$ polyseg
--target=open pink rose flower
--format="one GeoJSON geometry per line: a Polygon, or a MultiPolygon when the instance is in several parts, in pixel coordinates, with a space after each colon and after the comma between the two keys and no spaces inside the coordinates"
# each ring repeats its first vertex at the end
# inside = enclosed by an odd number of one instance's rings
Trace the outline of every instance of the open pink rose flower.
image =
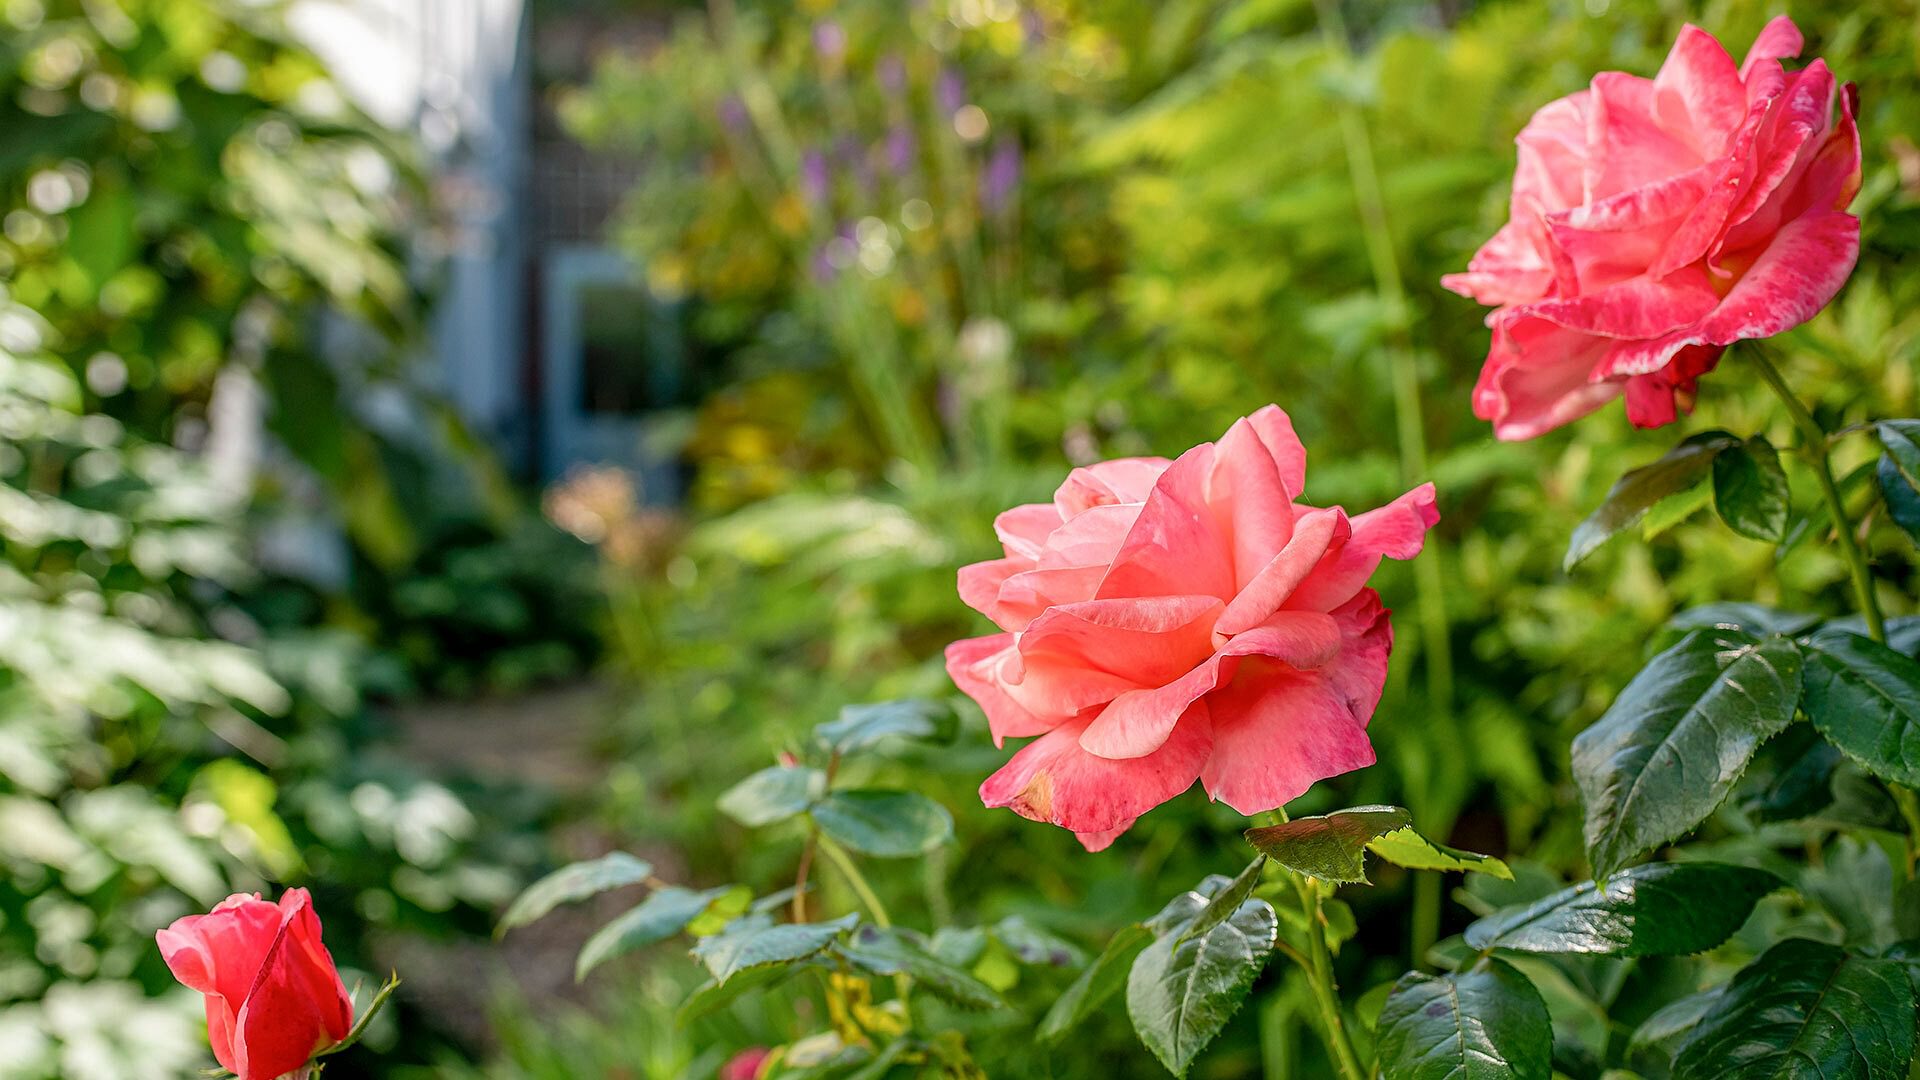
{"type": "Polygon", "coordinates": [[[1049,503],[1014,507],[994,522],[1006,557],[961,568],[961,599],[993,620],[1003,632],[953,643],[945,653],[954,682],[985,710],[995,740],[1038,736],[981,786],[983,802],[1073,830],[1089,850],[1101,850],[1143,814],[1200,781],[1210,796],[1248,815],[1280,807],[1318,780],[1370,765],[1375,755],[1365,730],[1381,696],[1393,637],[1387,613],[1367,581],[1383,557],[1412,558],[1437,517],[1431,483],[1357,517],[1296,502],[1305,484],[1305,453],[1285,412],[1270,406],[1236,422],[1219,442],[1202,444],[1177,458],[1122,459],[1074,469],[1049,503]]]}
{"type": "Polygon", "coordinates": [[[1739,66],[1712,35],[1687,25],[1654,79],[1606,71],[1588,88],[1541,108],[1519,136],[1510,220],[1472,259],[1467,272],[1444,277],[1445,287],[1493,306],[1491,349],[1473,394],[1474,411],[1503,439],[1526,439],[1572,421],[1623,394],[1630,422],[1645,428],[1670,423],[1693,406],[1697,381],[1733,342],[1776,335],[1809,319],[1836,295],[1858,257],[1859,221],[1845,212],[1860,184],[1861,166],[1854,87],[1839,88],[1823,60],[1787,73],[1780,60],[1800,53],[1803,36],[1784,15],[1769,22],[1739,66]]]}
{"type": "Polygon", "coordinates": [[[203,994],[210,1043],[217,1062],[241,1080],[274,1080],[303,1068],[316,1053],[347,1036],[353,1021],[352,1003],[322,940],[320,923],[305,889],[287,889],[277,905],[254,894],[237,894],[218,904],[209,914],[183,917],[156,935],[165,962],[179,982],[203,994]]]}

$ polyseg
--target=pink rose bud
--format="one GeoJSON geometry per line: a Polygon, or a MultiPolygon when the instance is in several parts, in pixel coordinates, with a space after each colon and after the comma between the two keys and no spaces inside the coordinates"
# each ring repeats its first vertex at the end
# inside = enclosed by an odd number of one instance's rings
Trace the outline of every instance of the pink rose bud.
{"type": "Polygon", "coordinates": [[[763,1047],[752,1047],[738,1052],[723,1065],[718,1074],[718,1080],[755,1080],[763,1063],[770,1055],[770,1049],[763,1047]]]}
{"type": "Polygon", "coordinates": [[[1438,515],[1431,483],[1358,516],[1297,502],[1305,483],[1305,453],[1285,412],[1270,405],[1171,462],[1163,458],[1121,459],[1073,470],[1050,503],[1015,507],[995,519],[1006,557],[963,567],[958,580],[961,599],[993,620],[1004,632],[951,644],[946,653],[949,676],[985,710],[995,740],[1038,736],[981,786],[983,802],[1073,830],[1089,850],[1101,850],[1143,814],[1200,781],[1210,797],[1249,815],[1279,807],[1319,780],[1372,764],[1375,755],[1365,730],[1381,696],[1393,637],[1387,613],[1367,581],[1383,557],[1412,559],[1438,515]]]}
{"type": "Polygon", "coordinates": [[[1799,54],[1803,37],[1783,15],[1768,24],[1738,67],[1717,39],[1692,25],[1684,28],[1659,73],[1651,80],[1617,72],[1600,73],[1586,89],[1541,108],[1520,135],[1509,222],[1475,254],[1467,272],[1444,277],[1445,287],[1491,306],[1492,346],[1473,394],[1474,411],[1503,439],[1527,439],[1572,421],[1624,394],[1628,418],[1638,427],[1662,426],[1693,407],[1698,378],[1715,367],[1725,347],[1737,341],[1770,337],[1807,321],[1832,299],[1850,274],[1858,253],[1859,220],[1844,212],[1860,186],[1861,162],[1854,87],[1839,87],[1823,60],[1789,73],[1780,60],[1799,54]]]}
{"type": "Polygon", "coordinates": [[[274,1080],[305,1066],[317,1052],[345,1038],[353,1024],[352,1004],[321,936],[321,926],[305,889],[287,890],[277,905],[253,895],[235,894],[206,914],[183,917],[156,934],[167,967],[182,984],[204,995],[209,1039],[217,1062],[242,1080],[274,1080]]]}

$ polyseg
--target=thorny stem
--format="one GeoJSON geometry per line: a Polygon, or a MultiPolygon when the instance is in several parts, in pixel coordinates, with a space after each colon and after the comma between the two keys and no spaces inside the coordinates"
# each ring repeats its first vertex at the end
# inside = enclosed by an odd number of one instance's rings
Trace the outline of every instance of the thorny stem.
{"type": "Polygon", "coordinates": [[[1360,1064],[1345,1026],[1332,971],[1330,954],[1325,936],[1325,923],[1318,884],[1308,877],[1290,873],[1299,896],[1308,924],[1306,936],[1308,951],[1303,966],[1320,1012],[1327,1046],[1342,1080],[1366,1080],[1367,1074],[1360,1064]]]}
{"type": "MultiPolygon", "coordinates": [[[[818,848],[842,874],[880,929],[891,929],[892,921],[882,902],[847,851],[837,843],[816,831],[818,848]]],[[[911,1026],[912,1018],[910,999],[911,978],[903,973],[894,975],[896,992],[907,1023],[911,1026]]]]}
{"type": "Polygon", "coordinates": [[[1783,404],[1802,436],[1803,452],[1815,474],[1835,529],[1837,546],[1849,570],[1857,604],[1873,639],[1884,644],[1886,640],[1884,622],[1873,587],[1869,566],[1856,538],[1854,524],[1849,517],[1832,472],[1828,434],[1792,390],[1761,347],[1751,343],[1744,351],[1766,382],[1783,404]]]}
{"type": "MultiPolygon", "coordinates": [[[[1831,463],[1832,438],[1788,386],[1781,373],[1758,343],[1748,343],[1745,353],[1783,404],[1802,436],[1803,451],[1816,476],[1835,531],[1836,543],[1849,571],[1858,607],[1873,640],[1885,644],[1887,640],[1884,621],[1874,590],[1870,567],[1835,480],[1831,463]]],[[[1920,860],[1920,796],[1905,786],[1890,781],[1886,784],[1907,826],[1906,871],[1909,879],[1913,878],[1920,860]]]]}

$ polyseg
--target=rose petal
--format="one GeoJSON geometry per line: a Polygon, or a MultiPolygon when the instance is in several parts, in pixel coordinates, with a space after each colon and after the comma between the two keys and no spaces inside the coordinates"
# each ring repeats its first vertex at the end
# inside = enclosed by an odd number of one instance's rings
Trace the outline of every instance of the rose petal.
{"type": "Polygon", "coordinates": [[[1068,520],[1092,507],[1120,503],[1141,503],[1171,463],[1162,457],[1140,457],[1105,461],[1073,469],[1055,493],[1054,504],[1060,519],[1068,520]]]}
{"type": "Polygon", "coordinates": [[[1337,543],[1345,543],[1353,528],[1342,509],[1310,509],[1300,515],[1293,535],[1287,544],[1227,605],[1215,627],[1216,634],[1230,636],[1244,632],[1265,621],[1282,606],[1321,561],[1329,548],[1337,543]]]}
{"type": "Polygon", "coordinates": [[[1205,501],[1205,483],[1213,465],[1213,444],[1201,444],[1181,456],[1157,480],[1096,594],[1098,599],[1177,595],[1210,595],[1226,600],[1234,594],[1230,544],[1205,501]]]}
{"type": "Polygon", "coordinates": [[[1740,75],[1743,81],[1748,80],[1757,66],[1762,63],[1797,57],[1803,47],[1804,41],[1801,33],[1790,17],[1783,14],[1771,19],[1755,39],[1741,66],[1740,75]]]}
{"type": "Polygon", "coordinates": [[[994,528],[1008,556],[1035,559],[1039,558],[1048,536],[1063,523],[1063,518],[1055,508],[1048,504],[1026,504],[1008,510],[995,517],[994,528]]]}
{"type": "Polygon", "coordinates": [[[1341,626],[1330,616],[1315,612],[1279,612],[1262,625],[1227,642],[1221,650],[1179,678],[1159,686],[1120,693],[1095,715],[1080,738],[1082,748],[1099,756],[1116,759],[1138,758],[1157,751],[1167,740],[1191,704],[1233,677],[1241,657],[1259,655],[1302,669],[1318,667],[1332,659],[1342,646],[1341,626]]]}
{"type": "Polygon", "coordinates": [[[1208,696],[1208,708],[1216,720],[1212,752],[1200,776],[1209,796],[1248,816],[1276,808],[1305,792],[1316,781],[1370,765],[1376,759],[1364,727],[1332,680],[1322,671],[1305,672],[1271,661],[1251,657],[1241,664],[1232,683],[1208,696]]]}
{"type": "Polygon", "coordinates": [[[1232,539],[1234,587],[1241,588],[1286,545],[1294,530],[1293,502],[1300,490],[1288,484],[1285,473],[1304,473],[1304,455],[1285,415],[1271,406],[1267,407],[1279,416],[1286,443],[1278,453],[1268,446],[1252,419],[1237,420],[1216,446],[1206,489],[1206,502],[1214,512],[1220,529],[1232,539]],[[1293,459],[1284,463],[1279,455],[1293,459]]]}
{"type": "Polygon", "coordinates": [[[1652,94],[1653,115],[1664,130],[1681,136],[1702,160],[1718,156],[1746,115],[1746,94],[1741,73],[1718,39],[1689,23],[1682,28],[1668,56],[1654,80],[1652,94]]]}
{"type": "Polygon", "coordinates": [[[1015,634],[1003,633],[953,642],[945,650],[946,670],[956,686],[979,705],[985,714],[996,746],[1002,745],[1006,738],[1019,738],[1042,734],[1058,724],[1061,718],[1036,716],[1022,707],[1004,690],[1001,670],[1006,663],[1018,664],[1018,655],[1013,646],[1015,634]]]}
{"type": "Polygon", "coordinates": [[[1030,819],[1059,825],[1078,833],[1106,834],[1124,829],[1145,812],[1188,789],[1198,777],[1213,745],[1206,703],[1196,701],[1161,748],[1148,756],[1118,761],[1092,755],[1080,747],[1077,739],[1090,721],[1084,718],[1063,724],[1025,746],[980,786],[982,803],[991,808],[1007,807],[1030,819]]]}
{"type": "Polygon", "coordinates": [[[1438,519],[1434,486],[1428,482],[1406,493],[1389,504],[1352,518],[1352,534],[1345,542],[1328,551],[1320,563],[1284,603],[1287,610],[1331,611],[1345,604],[1358,594],[1384,557],[1407,559],[1420,553],[1426,533],[1438,519]]]}

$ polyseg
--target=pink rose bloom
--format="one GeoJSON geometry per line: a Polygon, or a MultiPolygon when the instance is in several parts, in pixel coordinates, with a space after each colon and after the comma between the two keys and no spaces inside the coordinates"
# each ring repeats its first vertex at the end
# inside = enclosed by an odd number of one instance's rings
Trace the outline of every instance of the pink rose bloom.
{"type": "Polygon", "coordinates": [[[156,935],[165,962],[180,983],[203,994],[209,1041],[219,1064],[242,1080],[274,1080],[304,1067],[314,1054],[347,1036],[353,1021],[353,1006],[321,937],[321,925],[305,888],[287,889],[278,904],[262,900],[257,894],[235,894],[213,908],[209,914],[182,917],[156,935]]]}
{"type": "Polygon", "coordinates": [[[1318,780],[1370,765],[1375,756],[1365,730],[1382,693],[1392,639],[1388,613],[1366,582],[1383,557],[1407,559],[1418,553],[1437,515],[1431,483],[1360,516],[1295,502],[1305,483],[1305,453],[1285,412],[1271,405],[1171,462],[1163,458],[1120,459],[1073,470],[1050,503],[1016,507],[995,519],[1006,557],[959,570],[961,599],[993,620],[1004,632],[956,642],[946,650],[947,670],[957,685],[985,710],[995,740],[1038,736],[981,786],[983,802],[1073,830],[1089,850],[1101,850],[1143,814],[1200,781],[1210,796],[1248,815],[1282,806],[1318,780]]]}
{"type": "Polygon", "coordinates": [[[1775,335],[1808,320],[1835,296],[1857,260],[1859,220],[1844,212],[1860,185],[1861,161],[1852,85],[1837,92],[1835,78],[1821,59],[1789,74],[1779,61],[1799,54],[1803,36],[1784,15],[1768,23],[1739,67],[1711,34],[1686,25],[1654,80],[1609,71],[1595,76],[1590,87],[1539,109],[1520,136],[1509,222],[1474,255],[1467,272],[1443,278],[1445,287],[1490,305],[1491,350],[1474,391],[1473,410],[1503,439],[1527,439],[1579,418],[1624,393],[1628,418],[1638,427],[1662,426],[1693,407],[1698,377],[1712,369],[1728,344],[1775,335]]]}

